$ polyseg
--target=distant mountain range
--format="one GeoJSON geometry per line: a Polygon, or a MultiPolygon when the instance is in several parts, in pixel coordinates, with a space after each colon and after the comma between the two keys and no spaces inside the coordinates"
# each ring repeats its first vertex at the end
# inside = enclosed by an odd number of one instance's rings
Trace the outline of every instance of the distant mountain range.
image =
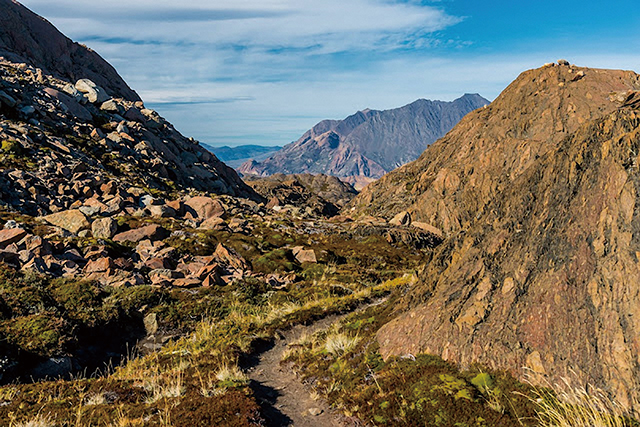
{"type": "Polygon", "coordinates": [[[467,94],[451,102],[433,101],[421,99],[400,108],[382,111],[367,109],[356,113],[343,120],[324,120],[305,133],[299,140],[290,144],[263,161],[252,160],[245,163],[238,169],[241,173],[265,176],[277,173],[309,173],[316,174],[321,173],[342,177],[363,177],[376,179],[388,172],[419,157],[428,145],[446,134],[463,117],[471,111],[489,104],[489,101],[477,94],[467,94]]]}
{"type": "Polygon", "coordinates": [[[252,160],[261,161],[267,159],[268,157],[282,148],[281,146],[244,145],[235,147],[224,146],[220,147],[215,147],[208,144],[203,144],[205,148],[217,156],[220,160],[224,162],[230,167],[237,168],[247,161],[252,160]]]}

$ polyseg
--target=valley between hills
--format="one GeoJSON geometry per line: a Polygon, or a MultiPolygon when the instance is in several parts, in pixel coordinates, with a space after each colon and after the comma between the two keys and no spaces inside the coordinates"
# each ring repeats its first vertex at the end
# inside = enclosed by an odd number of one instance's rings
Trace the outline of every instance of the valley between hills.
{"type": "Polygon", "coordinates": [[[525,71],[491,103],[478,95],[466,95],[450,103],[421,100],[395,110],[363,110],[342,121],[324,121],[276,154],[252,146],[245,149],[269,157],[241,165],[242,177],[198,141],[183,134],[142,100],[111,65],[90,49],[70,40],[44,19],[13,0],[0,0],[0,381],[0,425],[13,427],[240,426],[638,426],[640,375],[640,171],[640,76],[634,72],[581,67],[562,60],[525,71]],[[364,180],[372,181],[358,192],[351,184],[364,180]]]}

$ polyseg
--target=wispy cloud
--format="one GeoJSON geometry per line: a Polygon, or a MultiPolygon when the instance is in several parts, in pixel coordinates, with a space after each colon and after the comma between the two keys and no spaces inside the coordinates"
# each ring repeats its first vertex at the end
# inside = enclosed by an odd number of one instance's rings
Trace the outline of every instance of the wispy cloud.
{"type": "Polygon", "coordinates": [[[64,22],[68,31],[81,38],[104,36],[138,39],[162,40],[168,43],[189,42],[210,44],[215,46],[240,45],[256,48],[288,47],[301,48],[313,46],[325,53],[348,50],[356,48],[365,50],[392,49],[408,39],[418,39],[456,23],[459,19],[445,13],[442,9],[417,3],[387,2],[379,0],[322,0],[266,0],[258,2],[242,0],[193,1],[179,5],[174,1],[138,1],[134,2],[118,0],[102,3],[91,0],[60,0],[52,3],[48,0],[29,0],[24,3],[55,21],[64,22]]]}

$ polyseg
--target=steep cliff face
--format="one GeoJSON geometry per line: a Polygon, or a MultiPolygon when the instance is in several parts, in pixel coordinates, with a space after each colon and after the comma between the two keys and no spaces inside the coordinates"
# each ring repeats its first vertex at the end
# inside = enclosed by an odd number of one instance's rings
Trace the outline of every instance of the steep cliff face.
{"type": "Polygon", "coordinates": [[[95,52],[87,47],[74,42],[61,33],[45,19],[32,12],[14,0],[0,0],[0,56],[4,56],[14,62],[23,62],[42,69],[46,73],[62,79],[75,82],[80,79],[87,78],[106,89],[112,95],[132,101],[140,101],[139,97],[118,74],[115,69],[95,52]]]}
{"type": "Polygon", "coordinates": [[[611,391],[623,404],[632,405],[640,382],[640,215],[637,206],[640,189],[639,153],[640,145],[640,113],[637,109],[638,75],[632,72],[557,66],[525,72],[489,107],[469,115],[450,134],[430,147],[419,159],[370,186],[353,204],[354,210],[389,216],[399,209],[408,209],[414,217],[444,230],[450,237],[439,247],[421,277],[421,282],[406,299],[399,316],[380,330],[378,337],[383,355],[430,352],[464,365],[477,362],[523,375],[525,366],[556,381],[574,371],[580,378],[611,391]]]}
{"type": "Polygon", "coordinates": [[[488,104],[487,100],[476,94],[468,94],[451,102],[420,100],[401,108],[383,111],[369,110],[361,111],[341,121],[326,120],[319,123],[306,133],[297,141],[286,146],[281,150],[264,161],[245,163],[239,170],[244,174],[267,175],[278,173],[321,173],[341,177],[362,177],[377,178],[402,165],[417,158],[428,145],[446,133],[466,114],[475,109],[488,104]]]}

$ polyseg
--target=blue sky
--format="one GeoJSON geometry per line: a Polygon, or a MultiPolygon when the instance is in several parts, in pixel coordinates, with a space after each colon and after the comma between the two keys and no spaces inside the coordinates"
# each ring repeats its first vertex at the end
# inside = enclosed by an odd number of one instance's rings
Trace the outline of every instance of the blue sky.
{"type": "Polygon", "coordinates": [[[570,1],[372,0],[137,0],[99,2],[92,0],[23,0],[23,4],[50,20],[66,35],[93,48],[112,63],[149,106],[156,109],[186,135],[216,146],[248,144],[282,145],[297,139],[301,134],[323,118],[339,119],[364,108],[385,109],[402,106],[419,98],[451,100],[465,93],[478,93],[492,100],[522,71],[561,58],[589,67],[640,69],[640,15],[633,1],[570,1]]]}

